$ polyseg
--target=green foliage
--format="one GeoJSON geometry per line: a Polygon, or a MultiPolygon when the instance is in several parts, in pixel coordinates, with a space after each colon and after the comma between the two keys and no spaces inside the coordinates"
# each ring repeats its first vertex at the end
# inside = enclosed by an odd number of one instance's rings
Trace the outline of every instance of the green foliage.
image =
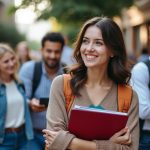
{"type": "Polygon", "coordinates": [[[40,42],[34,41],[28,41],[28,43],[29,47],[33,50],[38,50],[39,52],[40,46],[41,48],[40,42]]]}
{"type": "Polygon", "coordinates": [[[128,7],[132,5],[134,0],[23,0],[22,3],[17,9],[27,7],[32,5],[32,6],[37,14],[38,15],[38,19],[48,19],[51,17],[55,17],[62,25],[63,32],[67,33],[72,41],[74,41],[74,38],[80,27],[83,22],[88,19],[92,17],[99,16],[106,16],[111,18],[112,17],[116,15],[120,15],[122,8],[128,7]],[[44,3],[46,4],[44,9],[43,10],[39,9],[39,5],[44,3]]]}
{"type": "Polygon", "coordinates": [[[90,0],[64,0],[66,1],[60,0],[42,0],[44,1],[38,0],[23,0],[21,6],[19,7],[25,7],[31,5],[32,5],[39,16],[39,18],[42,18],[47,19],[52,16],[56,17],[61,22],[66,22],[67,20],[67,23],[75,22],[79,22],[80,23],[94,16],[98,16],[102,15],[110,17],[112,17],[116,15],[120,15],[120,12],[122,8],[131,6],[133,4],[133,0],[90,0]],[[43,11],[37,9],[40,3],[43,3],[46,2],[46,9],[42,10],[43,11]]]}
{"type": "Polygon", "coordinates": [[[4,43],[8,43],[9,44],[14,48],[15,48],[16,44],[21,41],[24,40],[25,40],[25,36],[20,34],[14,26],[9,24],[3,23],[0,22],[0,42],[4,43]]]}

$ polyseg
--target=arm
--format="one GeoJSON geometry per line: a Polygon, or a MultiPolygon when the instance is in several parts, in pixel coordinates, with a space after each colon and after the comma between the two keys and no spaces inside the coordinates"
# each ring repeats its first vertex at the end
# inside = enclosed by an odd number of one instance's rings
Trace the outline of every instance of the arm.
{"type": "Polygon", "coordinates": [[[63,76],[57,76],[53,81],[51,86],[50,97],[49,104],[48,106],[46,118],[47,118],[47,129],[51,131],[55,131],[58,132],[57,136],[55,137],[50,146],[50,150],[58,149],[65,150],[66,150],[68,146],[72,140],[75,136],[67,131],[68,122],[68,118],[65,106],[65,102],[63,90],[63,76]]]}
{"type": "MultiPolygon", "coordinates": [[[[68,147],[66,148],[69,150],[96,150],[96,146],[95,142],[91,141],[88,141],[76,138],[73,138],[68,147]]],[[[51,145],[57,136],[58,136],[59,132],[56,132],[44,129],[43,132],[45,133],[44,136],[46,139],[46,145],[47,149],[45,150],[48,150],[49,147],[51,147],[51,145]]]]}
{"type": "Polygon", "coordinates": [[[131,83],[134,89],[137,93],[139,98],[139,114],[142,119],[150,119],[150,91],[148,86],[149,82],[149,74],[147,66],[143,63],[141,62],[134,66],[133,70],[132,71],[131,83]]]}

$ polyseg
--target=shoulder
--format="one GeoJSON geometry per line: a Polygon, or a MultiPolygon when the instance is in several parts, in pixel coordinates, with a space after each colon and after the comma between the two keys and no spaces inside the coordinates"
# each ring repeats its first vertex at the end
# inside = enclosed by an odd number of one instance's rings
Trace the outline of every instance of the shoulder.
{"type": "Polygon", "coordinates": [[[131,77],[131,84],[133,87],[133,83],[136,82],[140,82],[146,84],[144,83],[148,83],[149,77],[149,73],[147,65],[143,62],[140,62],[138,63],[133,67],[131,77]]]}
{"type": "Polygon", "coordinates": [[[133,67],[132,72],[132,73],[137,72],[141,73],[140,72],[144,73],[141,71],[148,71],[148,69],[145,63],[144,62],[140,62],[138,63],[133,67]]]}
{"type": "Polygon", "coordinates": [[[19,75],[21,78],[25,76],[32,76],[33,74],[35,63],[35,61],[31,60],[33,61],[31,61],[24,63],[19,72],[19,75]]]}
{"type": "Polygon", "coordinates": [[[138,113],[139,105],[139,101],[138,97],[137,92],[133,90],[132,95],[131,103],[130,106],[130,110],[129,108],[130,112],[130,113],[134,110],[136,110],[138,113]]]}
{"type": "Polygon", "coordinates": [[[133,89],[132,90],[133,92],[132,96],[132,100],[133,98],[135,102],[138,103],[138,96],[137,92],[133,89]]]}
{"type": "Polygon", "coordinates": [[[54,88],[58,87],[63,86],[63,75],[58,75],[58,76],[54,78],[52,84],[53,88],[54,88]]]}
{"type": "MultiPolygon", "coordinates": [[[[33,69],[35,65],[35,61],[31,60],[32,61],[29,61],[23,64],[23,67],[22,65],[21,70],[26,70],[30,69],[34,70],[33,69]]],[[[32,70],[30,70],[30,71],[31,71],[32,70]]]]}

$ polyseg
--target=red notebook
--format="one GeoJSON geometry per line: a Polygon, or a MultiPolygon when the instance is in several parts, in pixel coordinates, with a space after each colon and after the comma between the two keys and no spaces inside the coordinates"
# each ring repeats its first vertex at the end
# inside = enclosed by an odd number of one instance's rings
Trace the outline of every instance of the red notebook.
{"type": "Polygon", "coordinates": [[[68,126],[68,130],[79,138],[87,140],[107,140],[113,135],[125,127],[128,119],[128,117],[127,113],[117,112],[113,111],[103,110],[92,108],[84,107],[80,106],[76,106],[76,108],[72,109],[70,118],[68,126]]]}

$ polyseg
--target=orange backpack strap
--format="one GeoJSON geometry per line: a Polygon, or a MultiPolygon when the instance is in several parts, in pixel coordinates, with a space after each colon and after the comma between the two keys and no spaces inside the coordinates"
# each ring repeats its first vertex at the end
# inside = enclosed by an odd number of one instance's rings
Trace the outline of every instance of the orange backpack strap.
{"type": "Polygon", "coordinates": [[[64,82],[64,94],[66,102],[66,110],[68,115],[70,109],[71,109],[72,104],[74,100],[74,96],[75,97],[72,92],[70,85],[71,75],[69,74],[63,74],[64,82]]]}
{"type": "Polygon", "coordinates": [[[132,91],[133,93],[131,86],[128,85],[118,84],[118,111],[121,112],[126,112],[127,113],[130,107],[131,102],[132,98],[132,91]]]}
{"type": "MultiPolygon", "coordinates": [[[[129,110],[132,98],[132,91],[133,93],[131,86],[122,84],[118,84],[118,111],[121,112],[128,112],[128,110],[129,110]]],[[[67,114],[68,114],[71,107],[73,103],[75,97],[72,92],[70,85],[71,75],[69,74],[65,74],[63,75],[64,81],[64,94],[66,102],[66,108],[67,114]]]]}

